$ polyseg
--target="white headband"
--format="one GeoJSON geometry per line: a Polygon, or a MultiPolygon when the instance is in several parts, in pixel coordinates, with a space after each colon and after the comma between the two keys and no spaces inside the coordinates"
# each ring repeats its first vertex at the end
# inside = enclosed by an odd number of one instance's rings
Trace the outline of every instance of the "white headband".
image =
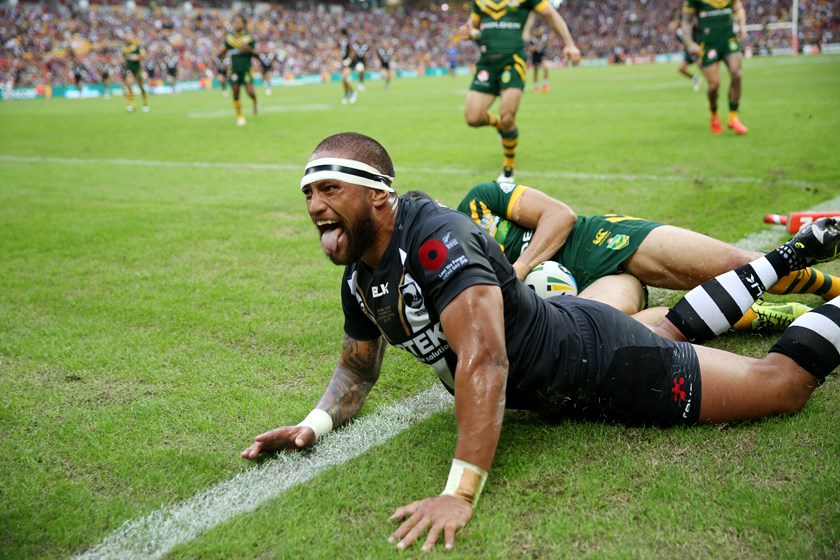
{"type": "Polygon", "coordinates": [[[337,158],[320,158],[307,163],[304,176],[301,180],[301,188],[316,181],[327,179],[334,179],[374,189],[395,192],[391,185],[394,178],[384,174],[372,166],[356,160],[337,158]]]}

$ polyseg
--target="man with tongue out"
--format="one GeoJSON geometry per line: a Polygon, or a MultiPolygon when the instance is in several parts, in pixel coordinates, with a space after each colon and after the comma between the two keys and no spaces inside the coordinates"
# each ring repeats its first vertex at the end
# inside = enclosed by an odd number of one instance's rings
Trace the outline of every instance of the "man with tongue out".
{"type": "MultiPolygon", "coordinates": [[[[480,496],[498,444],[505,408],[556,408],[566,404],[607,411],[620,419],[665,425],[736,421],[801,410],[817,385],[840,364],[840,297],[800,317],[787,329],[765,358],[759,360],[664,338],[612,307],[593,301],[567,296],[543,300],[519,281],[496,241],[466,215],[440,206],[422,193],[395,194],[393,165],[385,149],[371,137],[346,132],[322,140],[308,162],[301,184],[310,216],[320,233],[322,249],[333,263],[346,265],[340,290],[345,319],[343,349],[327,387],[315,409],[298,425],[281,427],[258,436],[241,456],[254,459],[262,453],[311,447],[319,437],[356,416],[379,376],[386,343],[408,351],[432,368],[455,399],[458,436],[450,474],[442,494],[399,507],[390,519],[403,522],[389,538],[401,550],[426,535],[423,550],[430,551],[442,536],[447,550],[453,546],[455,534],[467,524],[480,496]]],[[[691,340],[704,340],[727,329],[779,277],[819,261],[836,258],[840,252],[840,228],[834,219],[823,219],[807,227],[780,248],[695,288],[669,312],[669,319],[691,340]]]]}

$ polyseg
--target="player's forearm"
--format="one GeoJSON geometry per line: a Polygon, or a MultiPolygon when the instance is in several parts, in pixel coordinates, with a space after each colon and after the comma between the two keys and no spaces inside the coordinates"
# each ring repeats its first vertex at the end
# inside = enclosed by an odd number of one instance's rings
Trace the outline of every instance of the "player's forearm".
{"type": "Polygon", "coordinates": [[[543,261],[550,260],[565,243],[577,220],[576,214],[568,207],[564,205],[564,208],[558,208],[547,211],[541,215],[533,232],[532,238],[525,250],[521,253],[514,266],[520,279],[524,279],[531,270],[543,261]]]}
{"type": "Polygon", "coordinates": [[[326,411],[332,419],[334,428],[343,425],[359,413],[367,396],[379,377],[382,359],[386,344],[380,339],[369,343],[361,344],[345,335],[342,356],[334,371],[329,383],[317,405],[318,409],[326,411]]]}
{"type": "Polygon", "coordinates": [[[687,46],[693,42],[692,34],[693,20],[693,14],[687,11],[683,11],[682,14],[681,24],[681,28],[683,32],[683,40],[685,45],[687,46]]]}
{"type": "Polygon", "coordinates": [[[567,24],[557,11],[552,8],[548,8],[545,12],[541,14],[547,21],[549,25],[561,38],[565,47],[574,47],[576,46],[569,30],[567,24]]]}
{"type": "Polygon", "coordinates": [[[489,471],[499,439],[503,422],[508,365],[507,359],[503,354],[495,356],[462,360],[460,356],[455,378],[455,405],[458,430],[455,458],[489,471]]]}

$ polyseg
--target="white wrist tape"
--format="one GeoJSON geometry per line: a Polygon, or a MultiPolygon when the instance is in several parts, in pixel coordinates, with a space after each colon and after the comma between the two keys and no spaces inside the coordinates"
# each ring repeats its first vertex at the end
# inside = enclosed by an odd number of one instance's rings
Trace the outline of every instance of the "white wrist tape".
{"type": "Polygon", "coordinates": [[[475,507],[482,491],[488,475],[488,472],[470,463],[457,459],[453,459],[452,465],[445,489],[441,495],[452,495],[461,498],[475,507]]]}
{"type": "Polygon", "coordinates": [[[311,428],[316,433],[316,439],[331,431],[333,427],[333,422],[331,417],[326,411],[316,408],[311,411],[303,421],[298,424],[298,426],[305,426],[311,428]]]}

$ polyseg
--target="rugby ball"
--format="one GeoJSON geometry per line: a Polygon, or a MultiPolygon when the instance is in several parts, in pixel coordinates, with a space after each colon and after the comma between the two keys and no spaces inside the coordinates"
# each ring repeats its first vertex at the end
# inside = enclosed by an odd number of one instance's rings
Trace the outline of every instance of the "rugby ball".
{"type": "Polygon", "coordinates": [[[561,295],[577,295],[578,291],[576,282],[569,270],[559,263],[552,261],[545,261],[540,264],[531,271],[525,279],[524,283],[536,292],[540,297],[544,298],[561,295]]]}

